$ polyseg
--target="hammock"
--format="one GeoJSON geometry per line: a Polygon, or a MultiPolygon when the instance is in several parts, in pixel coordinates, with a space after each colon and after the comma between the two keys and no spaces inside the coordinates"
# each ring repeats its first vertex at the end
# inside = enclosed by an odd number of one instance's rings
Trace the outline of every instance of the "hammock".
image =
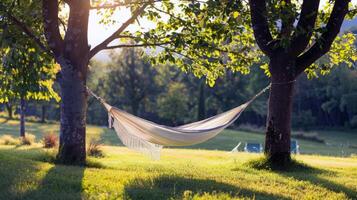
{"type": "Polygon", "coordinates": [[[147,154],[153,159],[156,160],[160,159],[160,152],[163,146],[188,146],[204,142],[216,136],[223,130],[234,122],[246,108],[246,107],[271,86],[269,85],[244,104],[222,113],[200,121],[176,127],[172,127],[161,125],[155,123],[135,116],[120,109],[107,104],[104,100],[96,95],[90,90],[88,88],[88,92],[102,103],[107,110],[109,121],[109,128],[114,128],[117,135],[124,145],[131,149],[147,154]]]}

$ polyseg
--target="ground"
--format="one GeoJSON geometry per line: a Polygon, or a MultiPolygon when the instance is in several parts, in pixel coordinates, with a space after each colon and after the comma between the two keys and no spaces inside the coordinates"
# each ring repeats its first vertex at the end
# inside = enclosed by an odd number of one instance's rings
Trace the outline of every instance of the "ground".
{"type": "MultiPolygon", "coordinates": [[[[334,156],[348,156],[352,154],[357,154],[357,137],[356,130],[345,131],[328,131],[326,130],[322,131],[315,131],[305,132],[306,135],[315,135],[324,140],[326,144],[321,143],[308,140],[304,140],[298,139],[301,153],[306,154],[331,155],[334,156]]],[[[264,140],[264,134],[255,132],[243,131],[225,130],[223,133],[212,139],[204,143],[192,146],[185,147],[183,148],[196,149],[218,150],[231,151],[240,141],[242,144],[239,149],[243,150],[244,142],[259,142],[263,144],[264,140]]],[[[101,127],[89,125],[87,131],[88,138],[100,138],[103,144],[108,145],[121,145],[120,141],[112,129],[108,129],[107,127],[101,127]]],[[[59,133],[59,126],[57,123],[47,124],[28,122],[26,124],[26,132],[36,135],[38,139],[42,138],[44,134],[53,133],[59,133]]],[[[15,120],[8,120],[0,117],[0,135],[7,134],[15,136],[19,136],[19,122],[15,120]]]]}
{"type": "MultiPolygon", "coordinates": [[[[315,155],[299,155],[294,157],[299,161],[305,163],[308,167],[292,170],[287,172],[262,170],[258,170],[248,166],[249,161],[259,158],[261,154],[235,153],[224,151],[233,148],[238,141],[251,140],[255,141],[263,138],[262,134],[257,134],[245,132],[229,131],[209,142],[200,146],[190,147],[202,149],[181,149],[167,148],[162,151],[162,157],[160,161],[153,161],[143,155],[119,146],[117,137],[111,132],[102,127],[89,126],[89,137],[101,137],[106,145],[103,149],[105,154],[105,158],[89,158],[89,167],[80,167],[56,165],[51,162],[53,150],[44,150],[40,144],[29,146],[10,146],[0,145],[0,199],[151,199],[155,200],[162,199],[276,199],[357,199],[357,156],[338,157],[315,155]]],[[[56,131],[58,125],[28,123],[28,131],[39,136],[44,133],[56,131]]],[[[0,134],[15,134],[16,121],[8,121],[0,125],[0,134]]],[[[311,141],[301,141],[302,150],[311,151],[316,148],[311,141]]],[[[356,140],[356,136],[345,139],[351,143],[356,140]]],[[[333,152],[332,146],[325,147],[329,152],[333,152]]],[[[326,139],[332,135],[320,135],[326,139]]]]}

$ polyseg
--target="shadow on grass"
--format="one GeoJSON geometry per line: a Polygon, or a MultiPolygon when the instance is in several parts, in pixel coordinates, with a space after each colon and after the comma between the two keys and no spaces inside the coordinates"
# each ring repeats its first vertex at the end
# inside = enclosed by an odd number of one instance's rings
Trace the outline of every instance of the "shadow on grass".
{"type": "Polygon", "coordinates": [[[40,182],[37,188],[29,191],[22,195],[20,199],[26,199],[30,200],[35,199],[56,199],[60,200],[64,199],[73,200],[82,199],[82,181],[84,173],[85,168],[83,167],[65,166],[59,165],[55,165],[51,168],[50,168],[44,177],[40,182]]]}
{"type": "Polygon", "coordinates": [[[268,170],[273,171],[283,176],[297,180],[302,181],[309,182],[310,184],[317,185],[331,191],[339,193],[340,192],[344,193],[348,198],[353,199],[357,199],[357,191],[335,182],[320,177],[324,175],[332,177],[334,176],[338,176],[337,172],[326,169],[321,169],[310,166],[297,160],[293,160],[288,164],[284,167],[271,165],[265,157],[252,160],[246,163],[246,166],[259,170],[268,170]]]}
{"type": "Polygon", "coordinates": [[[41,155],[41,150],[36,148],[34,151],[16,149],[3,150],[0,151],[0,199],[5,199],[9,200],[14,199],[83,199],[81,195],[82,191],[82,181],[85,168],[81,167],[57,165],[52,166],[42,162],[34,162],[36,156],[39,160],[47,156],[41,155]],[[22,153],[26,154],[28,155],[16,156],[22,153]]]}
{"type": "Polygon", "coordinates": [[[16,158],[12,159],[6,153],[0,152],[0,190],[0,199],[9,199],[7,200],[15,199],[19,199],[19,194],[17,190],[20,187],[28,187],[26,182],[32,179],[35,173],[39,170],[37,165],[32,162],[23,162],[24,160],[16,158]]]}
{"type": "Polygon", "coordinates": [[[310,184],[317,185],[331,191],[338,193],[342,192],[343,193],[350,199],[357,199],[357,190],[353,190],[352,188],[346,187],[346,186],[326,179],[322,177],[319,177],[325,175],[333,177],[333,176],[337,176],[339,175],[335,172],[328,170],[324,170],[311,167],[310,167],[306,170],[300,170],[288,172],[284,172],[280,173],[282,175],[286,177],[301,181],[309,182],[310,184]]]}
{"type": "Polygon", "coordinates": [[[124,191],[124,199],[134,199],[132,200],[141,199],[157,200],[164,199],[191,199],[197,196],[206,195],[213,196],[212,200],[221,196],[225,199],[229,198],[240,197],[248,197],[258,199],[288,199],[281,196],[255,191],[225,183],[207,179],[198,179],[188,178],[176,176],[160,176],[152,179],[135,179],[125,186],[124,191]]]}

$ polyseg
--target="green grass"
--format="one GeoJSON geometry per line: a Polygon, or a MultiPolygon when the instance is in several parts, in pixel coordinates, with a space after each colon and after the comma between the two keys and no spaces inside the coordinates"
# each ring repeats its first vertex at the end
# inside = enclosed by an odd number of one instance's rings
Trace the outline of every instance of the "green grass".
{"type": "MultiPolygon", "coordinates": [[[[333,156],[348,156],[352,154],[357,154],[357,148],[350,147],[350,144],[357,144],[357,134],[352,132],[332,131],[314,131],[314,134],[318,133],[318,137],[324,139],[328,145],[321,143],[299,139],[300,150],[302,154],[332,155],[333,156]]],[[[192,146],[184,147],[191,149],[198,149],[217,150],[230,151],[240,142],[257,142],[264,143],[264,134],[244,131],[226,130],[216,137],[204,143],[192,146]]],[[[87,129],[88,141],[92,138],[96,138],[101,140],[104,145],[121,145],[120,141],[114,132],[114,131],[105,127],[91,126],[89,125],[87,129]]],[[[55,123],[51,124],[45,124],[30,122],[26,122],[26,131],[37,136],[37,139],[41,139],[44,134],[53,133],[58,133],[59,129],[59,125],[55,123]]],[[[15,120],[6,121],[4,118],[0,118],[0,135],[7,134],[15,136],[19,136],[19,122],[15,120]]],[[[239,149],[243,150],[244,145],[241,145],[239,149]]]]}
{"type": "MultiPolygon", "coordinates": [[[[44,150],[40,144],[29,146],[20,146],[0,145],[0,199],[150,199],[154,200],[167,199],[200,199],[204,200],[217,199],[334,199],[357,199],[357,157],[332,157],[317,155],[298,155],[293,157],[300,163],[304,163],[303,167],[297,167],[285,172],[264,170],[252,167],[252,163],[260,164],[262,155],[243,153],[227,153],[240,141],[258,141],[263,142],[264,138],[262,134],[228,130],[214,139],[202,144],[189,147],[194,149],[183,149],[165,148],[162,152],[162,157],[160,161],[154,161],[143,155],[119,146],[120,142],[114,132],[104,127],[88,126],[88,137],[100,138],[106,146],[103,147],[105,158],[90,158],[88,167],[65,166],[53,164],[54,150],[44,150]]],[[[352,133],[326,132],[318,132],[319,136],[329,142],[337,144],[346,143],[356,143],[356,137],[352,133]]],[[[332,154],[339,149],[335,146],[327,146],[317,143],[299,140],[303,153],[332,154]]],[[[36,135],[39,140],[44,134],[58,131],[58,124],[40,124],[28,122],[27,127],[28,132],[36,135]]],[[[6,121],[0,118],[0,135],[5,134],[18,135],[18,121],[6,121]]],[[[348,149],[352,154],[357,152],[353,149],[348,149]]]]}
{"type": "Polygon", "coordinates": [[[158,161],[153,161],[142,155],[129,150],[127,148],[107,146],[103,147],[106,157],[102,158],[90,158],[90,161],[101,162],[101,168],[89,168],[57,165],[42,161],[52,153],[37,146],[28,147],[0,146],[0,199],[151,199],[155,200],[164,199],[337,199],[357,199],[357,157],[344,158],[304,155],[294,157],[310,167],[300,168],[286,172],[278,172],[263,170],[259,170],[249,167],[246,163],[257,158],[261,155],[242,153],[232,154],[222,151],[175,149],[164,149],[162,159],[158,161]]]}

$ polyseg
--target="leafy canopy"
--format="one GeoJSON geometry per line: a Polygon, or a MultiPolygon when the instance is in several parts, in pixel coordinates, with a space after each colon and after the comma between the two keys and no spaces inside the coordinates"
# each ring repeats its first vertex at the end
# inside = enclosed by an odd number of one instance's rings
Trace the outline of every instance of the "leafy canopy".
{"type": "MultiPolygon", "coordinates": [[[[153,50],[151,59],[153,63],[164,63],[169,62],[178,66],[184,71],[193,73],[198,77],[206,76],[208,84],[213,86],[216,79],[224,74],[228,70],[245,74],[250,73],[250,67],[255,63],[259,64],[269,77],[268,61],[256,45],[251,24],[249,5],[244,1],[219,1],[215,0],[199,1],[176,1],[164,0],[150,4],[145,11],[142,17],[149,19],[156,24],[155,28],[145,32],[137,31],[134,35],[128,31],[123,33],[120,37],[122,41],[134,40],[139,44],[158,47],[153,50]]],[[[309,78],[327,74],[335,67],[343,63],[351,67],[357,59],[356,48],[353,44],[355,40],[355,35],[349,32],[339,34],[334,42],[330,51],[305,70],[309,78]]],[[[289,38],[293,32],[300,32],[307,31],[293,26],[289,34],[280,34],[283,24],[288,21],[298,21],[301,8],[301,1],[292,1],[288,4],[281,0],[267,0],[267,5],[269,25],[273,38],[279,40],[275,48],[287,46],[291,43],[289,38]]],[[[312,37],[307,48],[316,43],[321,42],[317,39],[326,31],[326,27],[335,1],[330,1],[320,6],[316,24],[312,31],[312,37]]],[[[356,17],[356,6],[351,4],[348,19],[356,17]]],[[[131,5],[133,10],[138,5],[131,5]]]]}
{"type": "MultiPolygon", "coordinates": [[[[50,55],[42,51],[32,39],[23,34],[22,30],[19,30],[9,18],[7,11],[2,9],[0,15],[3,19],[0,23],[0,48],[0,54],[2,58],[0,65],[0,103],[22,98],[29,100],[31,99],[48,101],[53,98],[58,101],[59,97],[52,87],[54,83],[55,76],[59,68],[54,62],[50,55]]],[[[42,17],[38,11],[39,2],[33,1],[14,1],[9,7],[12,12],[22,16],[25,21],[31,25],[32,29],[39,33],[42,29],[42,25],[36,21],[42,17]]],[[[3,6],[3,3],[10,3],[5,0],[0,6],[3,6]]]]}

